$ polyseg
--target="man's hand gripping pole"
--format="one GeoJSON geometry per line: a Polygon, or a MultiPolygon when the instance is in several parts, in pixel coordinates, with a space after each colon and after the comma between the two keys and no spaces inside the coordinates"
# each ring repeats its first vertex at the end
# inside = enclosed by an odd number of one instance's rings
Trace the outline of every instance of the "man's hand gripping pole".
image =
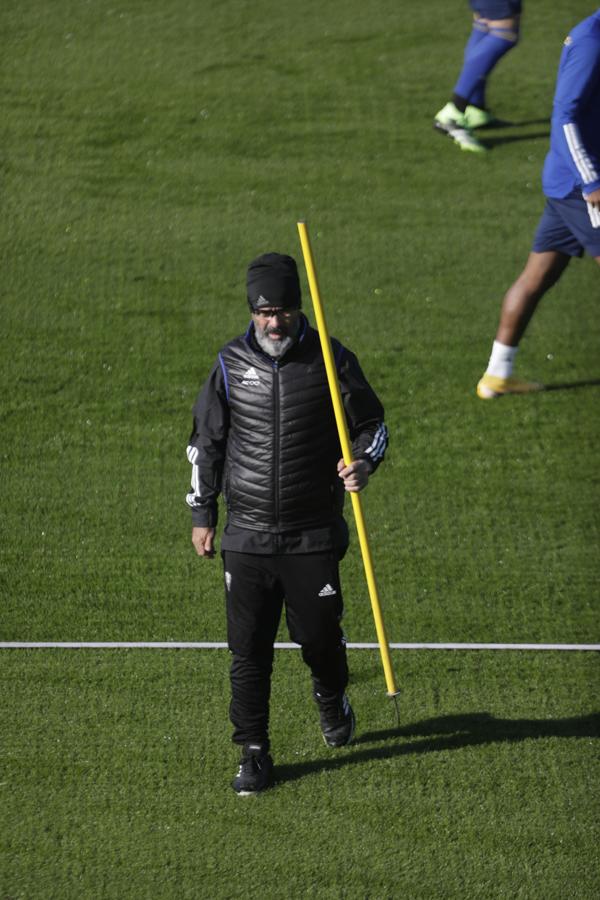
{"type": "MultiPolygon", "coordinates": [[[[308,279],[327,375],[344,462],[348,467],[353,461],[353,456],[342,399],[323,307],[321,299],[307,226],[303,220],[297,223],[308,279]]],[[[358,492],[350,492],[351,498],[376,630],[385,677],[388,696],[395,698],[400,692],[397,688],[391,663],[387,638],[379,598],[362,506],[361,498],[358,492]]]]}

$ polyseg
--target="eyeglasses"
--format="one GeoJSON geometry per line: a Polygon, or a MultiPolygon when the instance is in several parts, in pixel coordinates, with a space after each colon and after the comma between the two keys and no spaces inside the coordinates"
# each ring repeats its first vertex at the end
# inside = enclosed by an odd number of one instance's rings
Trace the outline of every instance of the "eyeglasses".
{"type": "Polygon", "coordinates": [[[254,310],[254,314],[260,318],[265,320],[276,317],[285,320],[290,320],[293,316],[297,314],[298,310],[294,309],[266,309],[260,308],[254,310]]]}

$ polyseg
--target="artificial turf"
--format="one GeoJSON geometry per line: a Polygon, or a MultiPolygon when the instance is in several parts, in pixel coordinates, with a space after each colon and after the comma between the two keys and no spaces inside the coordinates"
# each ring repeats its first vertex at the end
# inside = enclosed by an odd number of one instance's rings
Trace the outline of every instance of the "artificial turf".
{"type": "Polygon", "coordinates": [[[597,668],[593,654],[538,653],[413,652],[402,657],[401,725],[397,727],[392,706],[380,688],[377,668],[367,652],[351,651],[352,695],[360,729],[355,744],[336,753],[323,745],[307,676],[298,653],[281,651],[276,656],[272,726],[276,781],[274,789],[258,797],[239,798],[229,788],[237,757],[228,743],[226,666],[223,651],[6,651],[4,652],[2,690],[7,700],[1,813],[3,854],[2,885],[6,897],[302,897],[517,897],[528,898],[593,897],[597,880],[598,817],[596,808],[598,715],[590,704],[597,668]]]}
{"type": "MultiPolygon", "coordinates": [[[[391,439],[387,459],[363,499],[388,633],[391,641],[598,642],[598,271],[592,260],[575,261],[538,310],[519,353],[518,371],[553,388],[539,395],[483,404],[474,394],[493,340],[501,297],[525,260],[543,203],[539,175],[547,148],[554,77],[563,38],[590,6],[562,0],[526,4],[521,44],[503,60],[491,79],[490,104],[510,124],[482,135],[490,153],[474,158],[433,132],[432,119],[453,87],[469,27],[467,4],[339,3],[205,2],[4,2],[0,14],[3,36],[1,282],[1,640],[224,640],[220,563],[197,560],[189,540],[187,441],[194,397],[221,344],[247,326],[243,281],[248,260],[269,249],[301,256],[295,221],[308,219],[330,331],[354,350],[384,403],[391,439]]],[[[322,746],[298,654],[278,654],[272,713],[278,781],[274,792],[242,806],[229,787],[236,757],[229,745],[226,653],[0,651],[3,717],[0,897],[462,897],[594,897],[597,880],[597,654],[393,654],[403,695],[400,727],[395,726],[377,653],[352,652],[352,698],[360,718],[357,744],[335,757],[322,746]]],[[[343,565],[348,638],[373,641],[374,629],[356,539],[343,565]]],[[[313,319],[304,275],[305,309],[313,319]]]]}

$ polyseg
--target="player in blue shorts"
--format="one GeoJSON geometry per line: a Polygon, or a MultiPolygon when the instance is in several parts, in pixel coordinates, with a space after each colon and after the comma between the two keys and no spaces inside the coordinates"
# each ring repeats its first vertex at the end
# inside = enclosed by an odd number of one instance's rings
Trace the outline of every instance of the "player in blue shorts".
{"type": "Polygon", "coordinates": [[[522,0],[469,0],[473,13],[473,24],[471,34],[465,48],[463,66],[451,99],[435,116],[434,127],[451,138],[464,150],[475,152],[485,152],[485,148],[472,133],[474,129],[493,123],[494,118],[487,108],[485,95],[488,76],[503,56],[518,43],[522,0]]]}
{"type": "Polygon", "coordinates": [[[550,148],[544,164],[542,182],[547,201],[535,235],[532,250],[523,271],[504,297],[498,328],[487,369],[476,389],[481,399],[493,399],[506,394],[523,393],[543,389],[543,385],[522,380],[513,375],[513,366],[519,343],[541,298],[558,280],[573,257],[580,257],[586,251],[600,266],[600,8],[598,11],[575,26],[565,41],[559,65],[551,123],[550,148]]]}

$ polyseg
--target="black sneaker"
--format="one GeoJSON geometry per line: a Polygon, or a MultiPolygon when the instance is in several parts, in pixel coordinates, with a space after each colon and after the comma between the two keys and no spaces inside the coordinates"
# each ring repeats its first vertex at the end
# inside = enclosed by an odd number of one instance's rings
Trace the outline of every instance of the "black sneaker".
{"type": "Polygon", "coordinates": [[[257,744],[247,744],[243,746],[238,773],[231,784],[233,788],[240,796],[248,796],[264,790],[270,786],[272,778],[273,762],[271,757],[263,745],[257,744]]]}
{"type": "Polygon", "coordinates": [[[350,703],[346,694],[336,694],[332,696],[327,696],[316,691],[314,695],[319,708],[321,728],[324,740],[327,745],[334,748],[342,747],[350,743],[354,735],[355,723],[355,717],[350,703]]]}

